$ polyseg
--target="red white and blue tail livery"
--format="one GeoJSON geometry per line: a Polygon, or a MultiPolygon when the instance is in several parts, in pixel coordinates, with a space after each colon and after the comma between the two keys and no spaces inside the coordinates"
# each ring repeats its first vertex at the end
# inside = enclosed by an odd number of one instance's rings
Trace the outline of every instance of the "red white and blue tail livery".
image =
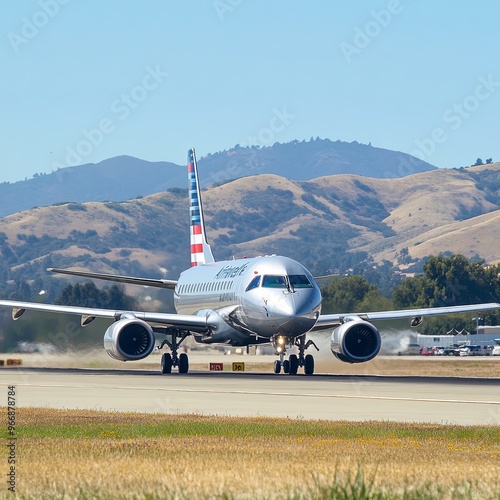
{"type": "Polygon", "coordinates": [[[211,249],[207,242],[202,206],[200,187],[195,152],[194,148],[189,150],[188,155],[188,176],[189,190],[190,212],[190,220],[191,266],[196,266],[200,264],[212,263],[214,260],[211,249]]]}

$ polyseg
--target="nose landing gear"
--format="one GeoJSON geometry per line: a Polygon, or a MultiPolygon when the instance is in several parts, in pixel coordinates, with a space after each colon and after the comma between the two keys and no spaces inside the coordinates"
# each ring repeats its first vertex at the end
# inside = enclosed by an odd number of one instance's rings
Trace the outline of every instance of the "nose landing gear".
{"type": "Polygon", "coordinates": [[[294,339],[293,344],[286,338],[282,336],[279,336],[274,339],[274,343],[276,351],[280,358],[274,362],[274,373],[279,374],[282,369],[285,374],[296,375],[300,366],[304,368],[305,375],[312,375],[314,372],[314,358],[311,354],[305,355],[305,350],[312,346],[318,351],[320,351],[312,340],[305,342],[305,334],[299,338],[294,339]],[[289,359],[285,359],[286,348],[287,344],[291,346],[295,346],[299,349],[299,354],[290,354],[289,359]]]}

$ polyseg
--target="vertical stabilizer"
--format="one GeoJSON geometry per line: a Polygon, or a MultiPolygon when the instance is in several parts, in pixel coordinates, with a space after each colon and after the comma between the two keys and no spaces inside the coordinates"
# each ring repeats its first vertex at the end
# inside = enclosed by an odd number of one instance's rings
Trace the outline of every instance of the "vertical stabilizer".
{"type": "Polygon", "coordinates": [[[188,151],[188,175],[189,185],[190,217],[191,266],[196,266],[202,264],[215,262],[210,247],[207,242],[203,214],[202,203],[198,175],[195,152],[194,148],[188,151]]]}

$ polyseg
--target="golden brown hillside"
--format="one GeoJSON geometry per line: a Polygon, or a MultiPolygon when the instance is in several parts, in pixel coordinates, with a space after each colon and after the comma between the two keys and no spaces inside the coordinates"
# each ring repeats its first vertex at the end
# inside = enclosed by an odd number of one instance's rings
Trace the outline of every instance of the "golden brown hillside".
{"type": "MultiPolygon", "coordinates": [[[[357,263],[386,260],[403,268],[428,255],[444,252],[461,253],[468,257],[479,256],[489,262],[500,262],[498,231],[500,227],[500,162],[489,165],[464,169],[442,169],[395,179],[378,179],[345,174],[319,178],[309,181],[292,181],[276,175],[262,175],[246,177],[203,191],[208,235],[217,259],[278,253],[300,260],[316,274],[343,271],[357,263]]],[[[43,274],[45,267],[52,266],[89,268],[105,272],[176,276],[189,264],[188,212],[186,191],[175,190],[121,203],[64,204],[33,209],[0,219],[1,270],[5,279],[15,280],[43,274]]]]}

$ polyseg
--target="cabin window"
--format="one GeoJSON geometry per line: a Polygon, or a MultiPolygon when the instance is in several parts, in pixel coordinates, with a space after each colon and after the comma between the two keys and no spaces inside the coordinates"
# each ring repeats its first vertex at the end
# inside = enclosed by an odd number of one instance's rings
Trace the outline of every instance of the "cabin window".
{"type": "Polygon", "coordinates": [[[260,283],[261,276],[255,276],[250,283],[246,289],[246,291],[248,291],[258,287],[260,283]]]}
{"type": "Polygon", "coordinates": [[[312,284],[306,275],[289,275],[289,277],[290,285],[294,288],[313,288],[312,284]]]}

